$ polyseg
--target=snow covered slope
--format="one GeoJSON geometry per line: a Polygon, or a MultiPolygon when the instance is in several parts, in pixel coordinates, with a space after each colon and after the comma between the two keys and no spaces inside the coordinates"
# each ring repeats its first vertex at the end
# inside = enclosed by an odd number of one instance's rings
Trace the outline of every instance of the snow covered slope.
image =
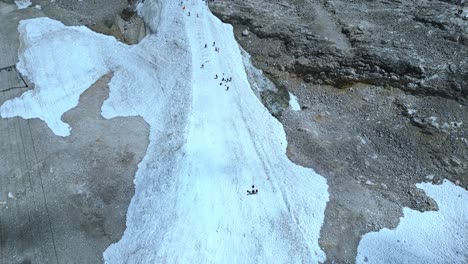
{"type": "Polygon", "coordinates": [[[281,124],[269,114],[250,88],[243,64],[241,53],[232,33],[232,27],[222,23],[210,13],[204,1],[147,0],[139,9],[152,33],[136,46],[126,46],[109,37],[97,34],[83,27],[67,27],[56,21],[45,18],[22,21],[19,28],[22,40],[22,48],[18,68],[35,83],[36,89],[3,104],[0,109],[1,117],[42,118],[57,135],[67,136],[71,129],[59,119],[62,114],[77,105],[80,94],[102,75],[110,71],[115,72],[110,84],[110,96],[102,105],[102,115],[106,118],[140,115],[151,125],[150,143],[145,157],[139,166],[135,180],[135,194],[129,207],[127,217],[127,228],[121,240],[107,249],[103,256],[107,263],[313,263],[325,260],[325,255],[317,243],[328,197],[326,180],[311,170],[293,164],[286,157],[286,138],[281,124]],[[252,184],[259,190],[257,195],[246,195],[252,184]]]}
{"type": "Polygon", "coordinates": [[[139,166],[135,181],[136,191],[127,213],[127,228],[121,241],[108,248],[104,255],[106,263],[314,263],[325,260],[325,256],[317,243],[328,197],[326,180],[311,170],[293,164],[286,157],[286,138],[281,124],[269,114],[251,90],[244,68],[241,54],[233,35],[231,26],[223,24],[211,14],[203,1],[188,0],[183,3],[169,0],[147,1],[138,7],[152,33],[136,46],[127,46],[110,37],[97,34],[84,27],[68,27],[47,17],[22,21],[19,27],[22,43],[18,69],[36,84],[36,88],[2,105],[0,111],[2,117],[42,118],[57,135],[68,136],[71,130],[61,119],[62,114],[77,105],[80,94],[101,76],[110,71],[115,72],[110,84],[110,96],[102,105],[102,115],[106,118],[140,115],[151,125],[150,144],[146,155],[139,166]],[[257,195],[246,195],[252,184],[259,190],[257,195]]]}
{"type": "Polygon", "coordinates": [[[184,3],[185,9],[177,3],[169,1],[162,3],[161,21],[166,21],[173,16],[185,18],[181,24],[170,25],[166,28],[160,24],[158,34],[186,31],[192,62],[192,72],[190,78],[192,96],[184,146],[179,150],[168,154],[177,156],[175,164],[162,164],[168,172],[160,176],[162,182],[146,181],[141,185],[137,184],[137,195],[129,211],[128,227],[122,240],[108,249],[105,254],[106,261],[124,263],[133,262],[204,263],[233,263],[260,262],[269,263],[316,262],[325,258],[318,245],[319,232],[328,195],[325,180],[311,171],[292,164],[285,156],[286,144],[285,136],[280,123],[269,115],[250,89],[243,66],[240,51],[233,37],[232,28],[223,24],[211,15],[202,1],[191,1],[184,3]],[[258,195],[246,196],[246,190],[254,183],[260,190],[258,195]],[[154,192],[142,193],[143,188],[149,188],[154,184],[154,192]],[[233,79],[226,87],[222,81],[223,77],[233,79]]]}
{"type": "Polygon", "coordinates": [[[447,263],[458,264],[467,263],[468,257],[467,251],[468,247],[468,192],[462,188],[446,180],[442,185],[434,185],[430,183],[423,183],[416,185],[436,201],[439,207],[439,211],[422,212],[404,208],[404,216],[395,230],[385,229],[364,235],[358,247],[357,263],[396,263],[421,264],[430,263],[437,264],[447,263]]]}

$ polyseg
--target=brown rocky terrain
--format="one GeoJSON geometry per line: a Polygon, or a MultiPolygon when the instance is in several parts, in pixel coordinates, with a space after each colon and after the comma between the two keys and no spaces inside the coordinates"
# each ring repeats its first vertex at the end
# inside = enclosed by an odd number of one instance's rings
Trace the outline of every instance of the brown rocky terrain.
{"type": "Polygon", "coordinates": [[[252,57],[252,63],[264,72],[279,90],[274,94],[270,91],[262,93],[263,102],[284,125],[288,136],[288,155],[294,162],[315,169],[327,178],[331,196],[322,230],[321,246],[327,252],[327,263],[354,263],[360,236],[368,232],[397,226],[403,206],[423,211],[437,209],[437,205],[413,184],[428,180],[437,183],[446,177],[467,189],[468,183],[468,134],[467,125],[468,65],[468,21],[455,14],[458,7],[451,1],[386,1],[240,0],[216,0],[209,3],[211,11],[225,22],[232,24],[239,43],[252,57]],[[297,96],[302,110],[297,112],[287,109],[288,94],[286,90],[297,96]]]}
{"type": "Polygon", "coordinates": [[[467,21],[455,15],[457,7],[449,3],[438,1],[369,1],[365,0],[351,1],[310,1],[288,0],[268,1],[248,0],[239,1],[215,0],[210,6],[215,14],[224,21],[254,33],[248,39],[239,38],[240,43],[255,56],[255,64],[273,76],[285,71],[308,82],[319,84],[327,84],[342,88],[357,83],[365,83],[377,85],[390,85],[415,94],[428,95],[437,95],[454,99],[464,99],[468,93],[467,83],[468,61],[468,42],[467,21]]]}

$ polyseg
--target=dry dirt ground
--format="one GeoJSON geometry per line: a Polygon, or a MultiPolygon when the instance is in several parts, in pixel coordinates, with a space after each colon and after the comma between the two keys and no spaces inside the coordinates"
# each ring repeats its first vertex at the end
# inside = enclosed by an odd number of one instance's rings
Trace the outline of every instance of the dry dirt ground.
{"type": "MultiPolygon", "coordinates": [[[[72,127],[72,135],[66,138],[55,136],[43,121],[36,119],[27,120],[20,118],[0,119],[0,263],[102,263],[102,253],[110,244],[119,240],[125,229],[126,211],[134,192],[133,179],[139,163],[145,154],[148,143],[149,126],[140,117],[105,119],[100,116],[100,107],[109,94],[107,84],[111,77],[110,73],[99,80],[81,95],[79,105],[63,115],[62,119],[72,127]]],[[[19,10],[13,5],[0,2],[0,75],[0,104],[21,94],[34,86],[19,75],[14,66],[17,62],[17,53],[19,45],[17,28],[19,20],[45,15],[43,11],[33,8],[19,10]]]]}

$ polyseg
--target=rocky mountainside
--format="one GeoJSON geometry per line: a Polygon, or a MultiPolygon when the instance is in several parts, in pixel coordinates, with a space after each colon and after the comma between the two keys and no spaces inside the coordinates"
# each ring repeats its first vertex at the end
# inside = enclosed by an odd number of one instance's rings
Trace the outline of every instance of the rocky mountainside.
{"type": "Polygon", "coordinates": [[[233,25],[238,42],[252,57],[253,64],[264,72],[279,90],[276,94],[262,93],[262,100],[284,125],[288,136],[288,155],[294,162],[317,170],[329,180],[331,198],[326,210],[326,216],[321,236],[321,245],[327,255],[327,263],[354,263],[357,248],[361,235],[384,228],[394,228],[402,215],[402,206],[422,211],[437,209],[437,204],[415,187],[415,183],[426,181],[437,183],[446,178],[467,189],[468,183],[468,131],[466,127],[468,120],[466,100],[468,93],[468,20],[464,19],[468,10],[458,16],[456,1],[433,1],[387,0],[379,1],[357,0],[352,1],[330,0],[216,0],[208,3],[212,12],[225,22],[233,25]],[[286,90],[297,96],[301,109],[297,112],[286,109],[289,96],[286,90]]]}
{"type": "Polygon", "coordinates": [[[254,35],[241,43],[256,56],[256,64],[273,75],[287,72],[301,78],[305,81],[320,84],[328,84],[343,88],[358,82],[379,85],[390,85],[415,94],[428,95],[437,95],[454,99],[466,98],[468,94],[468,21],[455,15],[457,7],[453,4],[439,1],[390,1],[370,1],[366,0],[346,1],[333,0],[317,1],[283,0],[268,1],[250,0],[216,0],[211,5],[212,11],[224,21],[249,30],[254,35]]]}
{"type": "MultiPolygon", "coordinates": [[[[210,10],[223,21],[232,24],[238,42],[251,56],[252,64],[265,73],[275,88],[257,87],[263,103],[282,123],[288,138],[287,154],[292,161],[303,166],[312,168],[327,178],[330,196],[320,236],[320,246],[326,254],[327,263],[352,263],[356,261],[357,248],[363,234],[397,226],[402,216],[402,208],[407,207],[421,211],[437,210],[439,205],[414,184],[426,181],[438,184],[445,178],[466,189],[468,185],[468,123],[467,99],[468,93],[468,9],[457,15],[459,0],[207,0],[210,10]],[[297,95],[300,111],[293,111],[287,107],[291,94],[297,95]]],[[[1,36],[0,46],[7,44],[8,66],[15,63],[19,42],[16,28],[19,20],[39,16],[46,16],[60,21],[67,25],[84,25],[97,32],[114,36],[123,43],[136,44],[149,32],[135,10],[138,0],[32,0],[32,8],[10,12],[14,0],[0,0],[0,12],[3,23],[0,29],[8,33],[1,36]]],[[[261,84],[265,77],[247,64],[246,71],[261,84]]],[[[92,227],[103,222],[93,217],[83,221],[92,227]]],[[[18,96],[20,90],[10,90],[3,101],[18,96]]],[[[124,232],[120,222],[115,221],[113,228],[124,232]]],[[[6,139],[4,146],[20,144],[6,139]]],[[[23,254],[28,252],[12,244],[14,249],[23,254]]],[[[108,231],[95,239],[107,238],[108,231]]],[[[134,163],[128,163],[130,176],[134,163]]],[[[134,133],[135,138],[148,138],[134,133]]],[[[126,184],[127,189],[133,191],[133,186],[126,184]]],[[[198,14],[191,13],[195,22],[198,14]]],[[[101,258],[101,253],[97,252],[94,257],[101,258]]],[[[126,157],[119,162],[127,163],[126,157]]]]}

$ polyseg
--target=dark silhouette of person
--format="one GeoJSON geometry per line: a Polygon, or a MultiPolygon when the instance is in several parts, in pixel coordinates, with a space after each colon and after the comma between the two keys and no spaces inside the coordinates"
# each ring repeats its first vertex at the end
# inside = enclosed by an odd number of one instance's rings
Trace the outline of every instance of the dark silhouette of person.
{"type": "Polygon", "coordinates": [[[216,73],[215,78],[216,79],[218,79],[218,75],[216,73]]]}
{"type": "Polygon", "coordinates": [[[252,185],[252,190],[250,191],[251,190],[247,190],[247,194],[249,195],[253,195],[258,193],[258,189],[257,188],[256,190],[254,185],[252,185]]]}
{"type": "Polygon", "coordinates": [[[227,86],[226,91],[230,90],[229,89],[229,86],[227,86]]]}

